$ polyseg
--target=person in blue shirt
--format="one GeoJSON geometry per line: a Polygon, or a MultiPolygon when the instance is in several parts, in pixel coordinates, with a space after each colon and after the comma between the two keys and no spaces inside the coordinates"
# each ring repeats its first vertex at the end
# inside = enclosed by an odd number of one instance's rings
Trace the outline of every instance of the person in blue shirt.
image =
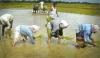
{"type": "Polygon", "coordinates": [[[97,32],[99,28],[99,26],[98,25],[90,24],[83,24],[79,25],[79,33],[84,40],[85,44],[89,44],[95,46],[94,41],[93,37],[92,39],[92,34],[97,32]]]}
{"type": "Polygon", "coordinates": [[[16,27],[14,34],[14,41],[13,46],[15,46],[16,42],[20,40],[24,40],[23,41],[27,40],[28,37],[30,39],[32,43],[34,43],[34,39],[35,39],[34,35],[38,30],[39,32],[39,29],[40,27],[36,25],[29,26],[25,25],[20,25],[16,27]]]}

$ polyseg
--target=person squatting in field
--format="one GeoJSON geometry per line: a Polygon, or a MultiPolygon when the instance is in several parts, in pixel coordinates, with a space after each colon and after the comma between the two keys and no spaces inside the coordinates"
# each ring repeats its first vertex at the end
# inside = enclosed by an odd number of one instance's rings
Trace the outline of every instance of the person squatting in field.
{"type": "Polygon", "coordinates": [[[34,43],[35,37],[34,36],[36,32],[38,32],[40,28],[39,26],[35,25],[27,26],[29,25],[20,25],[16,27],[14,33],[14,39],[13,46],[15,46],[18,41],[23,40],[24,41],[28,39],[28,37],[31,41],[33,45],[35,42],[34,43]]]}
{"type": "MultiPolygon", "coordinates": [[[[80,38],[78,38],[79,36],[76,37],[76,40],[80,41],[79,40],[79,39],[83,40],[81,42],[83,41],[83,45],[82,43],[81,47],[84,47],[84,45],[89,44],[95,46],[94,39],[92,38],[92,34],[97,32],[99,28],[99,26],[98,25],[90,24],[80,24],[79,27],[79,31],[80,38]]],[[[77,45],[77,47],[81,46],[79,45],[81,44],[77,45]]]]}
{"type": "Polygon", "coordinates": [[[0,17],[0,23],[2,26],[2,35],[3,37],[6,31],[11,29],[12,28],[13,20],[14,19],[13,15],[9,14],[5,14],[1,16],[0,17]]]}

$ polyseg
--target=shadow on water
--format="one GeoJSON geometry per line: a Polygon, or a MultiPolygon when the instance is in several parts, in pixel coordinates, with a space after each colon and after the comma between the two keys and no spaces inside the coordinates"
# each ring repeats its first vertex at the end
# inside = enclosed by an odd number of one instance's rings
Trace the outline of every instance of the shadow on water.
{"type": "MultiPolygon", "coordinates": [[[[3,9],[4,10],[0,10],[0,15],[4,14],[5,13],[9,13],[14,15],[15,19],[14,18],[14,23],[13,28],[14,28],[18,25],[22,25],[22,24],[26,25],[30,25],[35,24],[40,26],[41,28],[40,32],[41,30],[42,37],[37,38],[34,40],[36,40],[35,44],[31,45],[29,41],[29,44],[27,41],[26,43],[20,42],[24,44],[19,44],[21,45],[14,47],[16,48],[12,47],[12,43],[13,39],[12,41],[13,38],[7,38],[3,40],[0,40],[0,58],[99,58],[100,54],[99,50],[100,48],[100,41],[97,41],[97,43],[98,47],[92,48],[94,47],[88,47],[81,49],[77,49],[74,47],[75,43],[74,39],[64,40],[66,39],[61,40],[61,44],[59,44],[57,43],[57,39],[52,39],[52,40],[51,44],[47,44],[47,37],[45,25],[46,23],[46,15],[41,15],[33,14],[32,15],[31,10],[20,9],[20,10],[3,9]]],[[[100,17],[96,16],[83,15],[79,14],[65,13],[59,13],[59,18],[56,19],[63,19],[67,21],[70,25],[67,29],[64,30],[64,36],[67,36],[73,38],[75,37],[75,34],[78,24],[83,23],[87,23],[98,24],[100,27],[100,17]]],[[[93,37],[99,39],[100,31],[93,37]]]]}

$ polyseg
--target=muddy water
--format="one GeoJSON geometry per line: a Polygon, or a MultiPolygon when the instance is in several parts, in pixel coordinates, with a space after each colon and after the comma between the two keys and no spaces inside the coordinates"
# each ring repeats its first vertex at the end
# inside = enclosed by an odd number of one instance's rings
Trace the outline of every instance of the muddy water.
{"type": "MultiPolygon", "coordinates": [[[[36,44],[32,47],[25,45],[21,45],[23,46],[15,49],[14,49],[10,47],[12,50],[11,55],[10,53],[6,54],[10,57],[7,58],[29,58],[27,57],[32,58],[32,57],[37,58],[79,58],[87,55],[84,51],[85,50],[87,50],[87,54],[88,53],[90,53],[90,54],[88,54],[88,56],[91,54],[92,54],[96,51],[97,51],[97,49],[93,49],[91,50],[95,50],[95,51],[88,51],[89,49],[80,50],[77,54],[76,50],[77,51],[77,49],[75,49],[74,45],[74,41],[72,40],[62,40],[62,44],[57,44],[56,42],[56,44],[54,43],[58,40],[54,39],[52,40],[53,44],[48,45],[47,42],[46,30],[45,26],[46,22],[46,17],[47,17],[46,15],[38,14],[32,14],[32,10],[18,9],[3,9],[1,10],[0,11],[0,15],[7,13],[11,14],[15,17],[13,27],[14,28],[18,25],[30,25],[35,24],[41,27],[41,31],[40,29],[42,35],[42,39],[36,39],[36,44]],[[81,54],[82,52],[83,54],[83,55],[81,54]],[[15,57],[14,55],[15,52],[15,57]],[[27,50],[28,49],[30,50],[27,50]],[[18,55],[20,56],[17,56],[18,55]]],[[[98,24],[100,27],[100,17],[96,16],[84,15],[79,14],[67,13],[63,13],[59,12],[59,17],[56,18],[59,19],[63,19],[67,21],[70,25],[67,29],[64,30],[64,36],[67,36],[73,38],[75,37],[75,33],[77,28],[79,24],[84,23],[98,24]]],[[[99,39],[100,31],[98,33],[93,36],[97,39],[99,39]]],[[[7,44],[8,47],[11,45],[7,44]]],[[[85,58],[87,57],[83,57],[85,58]]],[[[95,58],[95,55],[94,56],[95,58]]]]}
{"type": "MultiPolygon", "coordinates": [[[[18,25],[30,25],[35,24],[40,26],[42,31],[40,32],[44,31],[45,34],[46,32],[45,33],[46,28],[45,30],[46,18],[47,16],[46,15],[36,14],[32,14],[32,10],[18,9],[14,10],[16,9],[11,10],[13,9],[3,9],[1,10],[0,11],[0,15],[7,13],[9,13],[13,15],[14,15],[15,19],[14,18],[14,23],[13,27],[16,27],[18,25]]],[[[75,32],[76,32],[76,30],[78,26],[78,24],[85,23],[98,24],[100,27],[100,22],[99,24],[100,20],[100,17],[98,16],[83,15],[79,14],[67,13],[59,13],[59,17],[56,19],[63,19],[67,21],[70,25],[67,29],[63,30],[66,32],[64,32],[66,36],[70,36],[73,37],[75,32]]],[[[100,34],[100,33],[99,31],[97,35],[96,33],[97,37],[98,38],[100,34]]]]}

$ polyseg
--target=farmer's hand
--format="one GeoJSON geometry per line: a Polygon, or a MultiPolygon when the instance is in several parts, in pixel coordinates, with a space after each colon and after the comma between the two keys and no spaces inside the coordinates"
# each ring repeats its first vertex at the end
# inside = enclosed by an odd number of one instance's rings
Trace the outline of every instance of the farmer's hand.
{"type": "Polygon", "coordinates": [[[62,38],[64,37],[59,35],[59,39],[64,39],[62,38]]]}
{"type": "Polygon", "coordinates": [[[8,27],[6,27],[5,29],[5,33],[6,32],[11,29],[8,27]]]}
{"type": "Polygon", "coordinates": [[[45,24],[45,27],[47,27],[47,24],[45,24]]]}

